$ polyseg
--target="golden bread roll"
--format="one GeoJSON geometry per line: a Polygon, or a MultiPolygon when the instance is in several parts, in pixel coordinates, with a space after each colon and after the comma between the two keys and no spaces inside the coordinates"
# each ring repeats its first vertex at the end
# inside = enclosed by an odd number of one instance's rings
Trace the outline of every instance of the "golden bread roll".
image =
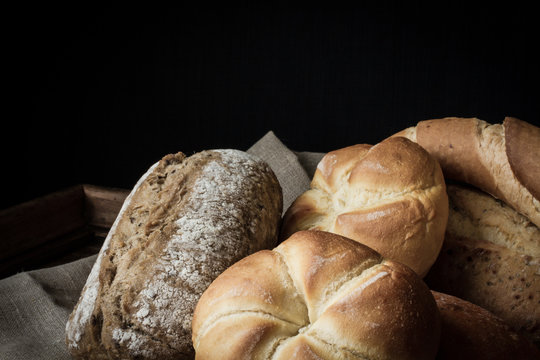
{"type": "Polygon", "coordinates": [[[504,320],[516,331],[522,333],[530,340],[540,347],[540,229],[501,201],[474,188],[452,184],[447,186],[449,196],[450,210],[445,240],[440,255],[425,279],[431,289],[453,295],[485,308],[504,320]]]}
{"type": "Polygon", "coordinates": [[[503,360],[512,359],[531,360],[540,359],[540,350],[531,343],[524,337],[514,331],[501,319],[485,309],[459,298],[443,293],[432,291],[441,315],[441,340],[436,360],[448,360],[452,359],[469,360],[503,360]]]}
{"type": "Polygon", "coordinates": [[[353,240],[331,233],[319,231],[299,231],[273,250],[263,250],[241,260],[226,270],[212,283],[199,300],[193,318],[192,337],[197,359],[355,359],[434,359],[439,343],[439,312],[431,293],[423,281],[409,268],[399,263],[384,259],[375,251],[353,240]]]}
{"type": "Polygon", "coordinates": [[[318,165],[311,183],[311,188],[296,199],[285,213],[280,238],[285,239],[296,231],[313,229],[332,232],[358,241],[376,250],[385,257],[402,263],[410,267],[421,276],[425,275],[435,260],[442,246],[448,211],[448,202],[443,175],[438,162],[421,147],[408,139],[395,137],[388,139],[374,146],[362,144],[348,147],[327,153],[318,165]]]}
{"type": "Polygon", "coordinates": [[[470,184],[505,202],[515,210],[527,217],[536,225],[540,227],[540,128],[521,120],[509,117],[505,118],[503,124],[491,124],[476,118],[460,118],[453,117],[422,121],[414,127],[408,128],[393,136],[406,137],[422,146],[438,160],[447,178],[470,184]]]}

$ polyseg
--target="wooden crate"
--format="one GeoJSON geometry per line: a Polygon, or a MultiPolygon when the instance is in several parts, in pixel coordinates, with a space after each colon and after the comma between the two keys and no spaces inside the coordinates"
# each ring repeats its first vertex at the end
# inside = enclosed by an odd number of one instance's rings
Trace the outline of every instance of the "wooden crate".
{"type": "Polygon", "coordinates": [[[89,256],[98,252],[129,191],[124,189],[108,188],[82,184],[26,202],[0,212],[0,237],[2,244],[2,251],[0,251],[0,279],[22,271],[57,265],[89,256]]]}

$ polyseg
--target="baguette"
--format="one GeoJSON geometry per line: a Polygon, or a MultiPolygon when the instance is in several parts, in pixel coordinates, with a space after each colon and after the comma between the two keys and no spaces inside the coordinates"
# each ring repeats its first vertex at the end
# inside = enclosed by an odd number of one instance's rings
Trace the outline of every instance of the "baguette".
{"type": "Polygon", "coordinates": [[[446,178],[470,184],[505,202],[515,210],[527,217],[536,225],[540,227],[540,128],[512,117],[507,117],[502,124],[491,124],[476,118],[461,118],[452,117],[448,118],[421,121],[414,127],[408,128],[394,135],[405,137],[418,143],[438,160],[446,178]]]}
{"type": "Polygon", "coordinates": [[[126,200],[106,239],[75,308],[66,326],[66,340],[70,351],[75,358],[94,359],[179,359],[192,357],[191,330],[192,313],[200,296],[209,284],[230,265],[251,253],[275,246],[282,209],[281,189],[274,174],[266,163],[246,153],[235,150],[213,150],[201,152],[186,158],[182,153],[167,156],[153,166],[140,179],[126,200]]]}

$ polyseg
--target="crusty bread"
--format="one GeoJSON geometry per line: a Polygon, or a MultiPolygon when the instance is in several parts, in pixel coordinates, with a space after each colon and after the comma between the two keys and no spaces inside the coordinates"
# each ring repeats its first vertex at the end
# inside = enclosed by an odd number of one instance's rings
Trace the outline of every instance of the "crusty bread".
{"type": "Polygon", "coordinates": [[[425,279],[430,288],[462,298],[483,307],[506,321],[514,330],[522,333],[540,347],[540,229],[501,201],[474,188],[449,183],[447,187],[450,204],[450,210],[445,240],[440,255],[425,279]]]}
{"type": "Polygon", "coordinates": [[[166,156],[143,175],[126,200],[106,239],[77,304],[67,323],[66,332],[68,348],[75,357],[89,359],[176,359],[192,357],[191,332],[192,313],[200,296],[210,283],[227,267],[249,254],[276,245],[282,206],[281,189],[275,175],[266,163],[246,153],[235,150],[202,151],[187,158],[181,153],[166,156]]]}
{"type": "Polygon", "coordinates": [[[409,266],[421,276],[425,275],[435,260],[442,246],[448,211],[448,203],[442,171],[436,160],[417,144],[404,138],[390,138],[374,146],[361,144],[330,152],[319,163],[311,184],[311,188],[296,199],[287,211],[284,217],[280,239],[285,239],[296,231],[314,229],[332,232],[348,237],[371,247],[387,258],[401,262],[409,266]]]}
{"type": "Polygon", "coordinates": [[[444,173],[447,178],[470,184],[502,200],[540,227],[540,129],[526,122],[510,117],[506,117],[503,124],[491,124],[476,118],[461,118],[451,117],[447,118],[421,121],[414,127],[408,128],[394,135],[406,137],[422,146],[439,161],[444,173]]]}
{"type": "Polygon", "coordinates": [[[432,291],[441,315],[441,338],[437,360],[448,360],[452,359],[469,360],[505,360],[510,359],[533,360],[540,359],[540,350],[518,333],[514,331],[501,319],[485,309],[459,298],[443,293],[432,291]]]}
{"type": "Polygon", "coordinates": [[[363,359],[433,359],[438,348],[439,336],[439,313],[432,295],[423,281],[409,268],[399,263],[383,259],[377,252],[355,241],[332,233],[319,231],[299,231],[273,250],[260,251],[241,260],[222,273],[203,294],[197,305],[193,320],[193,343],[196,350],[196,359],[363,359]]]}

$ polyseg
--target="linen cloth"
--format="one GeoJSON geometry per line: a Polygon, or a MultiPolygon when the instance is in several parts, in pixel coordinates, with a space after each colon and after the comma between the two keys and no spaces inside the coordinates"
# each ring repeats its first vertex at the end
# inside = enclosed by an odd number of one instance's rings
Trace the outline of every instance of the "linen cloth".
{"type": "MultiPolygon", "coordinates": [[[[78,300],[83,287],[98,254],[72,262],[54,267],[19,273],[0,281],[0,360],[48,359],[71,359],[65,343],[65,326],[69,316],[78,300]]],[[[276,174],[283,191],[284,213],[297,196],[307,190],[318,163],[325,154],[313,152],[295,152],[287,148],[271,130],[246,151],[266,161],[276,174]]]]}

